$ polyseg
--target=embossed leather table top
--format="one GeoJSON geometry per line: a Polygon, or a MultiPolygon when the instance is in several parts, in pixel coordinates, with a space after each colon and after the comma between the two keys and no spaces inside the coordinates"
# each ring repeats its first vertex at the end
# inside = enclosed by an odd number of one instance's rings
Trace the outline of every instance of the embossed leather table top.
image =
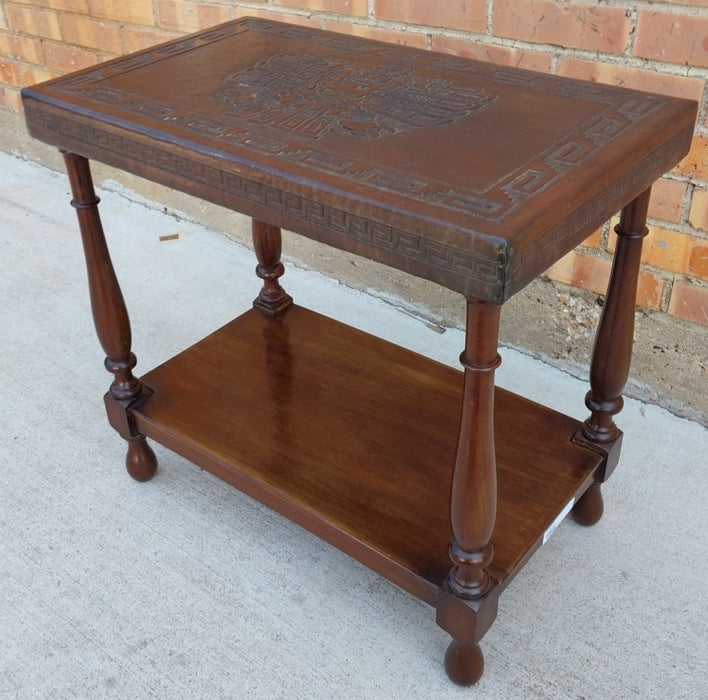
{"type": "Polygon", "coordinates": [[[439,283],[474,298],[501,303],[574,246],[671,167],[688,150],[693,128],[693,102],[592,84],[316,30],[248,18],[236,21],[34,87],[22,92],[31,135],[56,146],[98,160],[439,283]]]}

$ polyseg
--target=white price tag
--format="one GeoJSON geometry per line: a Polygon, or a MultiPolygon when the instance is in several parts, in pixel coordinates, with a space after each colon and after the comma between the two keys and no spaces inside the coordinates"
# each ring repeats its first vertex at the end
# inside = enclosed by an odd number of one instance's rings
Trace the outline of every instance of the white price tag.
{"type": "Polygon", "coordinates": [[[544,533],[543,538],[542,544],[545,544],[562,521],[571,510],[575,502],[575,498],[573,498],[563,509],[547,529],[544,533]]]}

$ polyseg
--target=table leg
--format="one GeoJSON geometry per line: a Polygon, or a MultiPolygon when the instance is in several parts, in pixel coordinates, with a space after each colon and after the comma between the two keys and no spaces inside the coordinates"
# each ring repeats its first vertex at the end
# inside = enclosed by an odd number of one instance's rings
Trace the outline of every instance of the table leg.
{"type": "Polygon", "coordinates": [[[617,235],[617,244],[607,292],[594,346],[590,371],[590,387],[585,402],[591,413],[576,437],[576,441],[601,451],[607,457],[604,468],[588,491],[580,498],[573,509],[573,518],[582,525],[593,525],[602,517],[603,507],[600,483],[608,477],[615,467],[619,458],[622,434],[612,419],[623,407],[622,393],[628,377],[632,354],[637,286],[643,238],[648,234],[646,222],[650,193],[648,189],[622,209],[619,223],[615,228],[617,235]]]}
{"type": "Polygon", "coordinates": [[[145,437],[136,431],[130,413],[130,406],[150,392],[132,373],[137,361],[131,350],[131,332],[129,319],[120,287],[109,254],[98,210],[99,199],[94,190],[89,162],[86,158],[72,153],[63,152],[73,198],[71,203],[77,213],[85,256],[92,313],[98,339],[106,355],[105,368],[115,376],[105,399],[109,420],[113,426],[128,442],[126,465],[129,474],[137,480],[144,481],[150,479],[156,471],[157,460],[145,437]]]}
{"type": "MultiPolygon", "coordinates": [[[[496,464],[494,438],[494,372],[501,360],[497,352],[500,306],[468,300],[465,349],[460,358],[464,371],[464,386],[461,421],[451,493],[450,509],[453,538],[450,547],[450,555],[453,565],[445,585],[449,593],[464,601],[481,601],[492,588],[493,582],[485,571],[493,557],[493,548],[490,541],[495,524],[497,501],[496,464]]],[[[447,621],[446,629],[454,636],[444,660],[449,678],[459,684],[468,685],[477,681],[483,673],[483,656],[477,641],[484,631],[479,623],[480,604],[466,607],[469,619],[462,633],[455,631],[451,615],[438,608],[438,622],[447,621]]],[[[496,601],[490,605],[496,611],[496,601]]],[[[458,606],[458,614],[464,610],[458,606]]]]}
{"type": "Polygon", "coordinates": [[[284,266],[280,260],[282,245],[282,236],[280,228],[255,219],[252,220],[252,234],[254,247],[258,261],[256,272],[257,276],[263,280],[263,286],[258,296],[254,301],[254,306],[269,315],[275,316],[281,314],[291,305],[293,300],[280,285],[279,279],[284,273],[284,266]]]}

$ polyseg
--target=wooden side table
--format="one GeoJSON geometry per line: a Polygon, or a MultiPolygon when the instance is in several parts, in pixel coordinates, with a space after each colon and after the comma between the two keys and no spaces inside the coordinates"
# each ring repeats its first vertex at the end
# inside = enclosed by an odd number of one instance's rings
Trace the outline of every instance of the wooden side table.
{"type": "Polygon", "coordinates": [[[697,109],[693,102],[560,78],[273,22],[244,18],[27,89],[22,96],[30,134],[63,150],[85,249],[93,317],[113,380],[105,399],[110,423],[128,442],[127,471],[139,481],[151,478],[157,463],[145,437],[152,438],[294,520],[436,608],[438,624],[453,636],[444,662],[450,679],[462,684],[474,683],[484,670],[479,641],[495,619],[499,595],[569,509],[581,524],[594,524],[603,514],[600,488],[617,464],[622,434],[613,421],[629,371],[637,278],[651,184],[688,152],[697,109]],[[262,289],[252,309],[138,380],[127,312],[104,239],[89,167],[92,158],[250,215],[262,289]],[[616,254],[590,371],[589,416],[583,424],[493,386],[501,305],[621,208],[616,254]],[[281,286],[281,227],[447,286],[467,299],[467,328],[461,373],[295,305],[281,286]]]}

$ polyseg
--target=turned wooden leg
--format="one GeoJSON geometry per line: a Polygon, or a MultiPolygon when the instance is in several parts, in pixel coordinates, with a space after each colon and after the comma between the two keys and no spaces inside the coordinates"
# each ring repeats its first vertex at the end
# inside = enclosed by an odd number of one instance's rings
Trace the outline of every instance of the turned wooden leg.
{"type": "Polygon", "coordinates": [[[129,473],[138,480],[147,480],[155,473],[157,462],[154,454],[144,437],[135,430],[129,411],[130,405],[148,393],[141,382],[131,373],[136,364],[135,356],[131,351],[131,332],[129,319],[122,294],[110,257],[98,211],[99,198],[95,194],[88,160],[80,155],[63,152],[64,158],[70,182],[73,198],[71,203],[77,213],[85,256],[92,313],[98,339],[106,355],[105,367],[115,377],[105,398],[110,422],[129,443],[126,465],[129,473]]]}
{"type": "Polygon", "coordinates": [[[292,303],[292,299],[280,285],[279,279],[284,273],[284,267],[280,260],[282,244],[282,236],[280,228],[254,219],[252,223],[252,233],[254,246],[258,262],[256,269],[257,276],[263,280],[263,286],[258,296],[254,301],[254,307],[258,308],[269,315],[275,316],[284,312],[292,303]]]}
{"type": "Polygon", "coordinates": [[[572,512],[573,519],[579,524],[585,526],[590,526],[596,524],[602,517],[604,510],[604,505],[601,490],[600,482],[594,481],[573,507],[572,512]]]}
{"type": "Polygon", "coordinates": [[[456,685],[468,686],[477,682],[482,676],[484,669],[484,656],[478,643],[463,644],[453,639],[446,652],[444,664],[447,675],[456,685]]]}
{"type": "Polygon", "coordinates": [[[470,300],[467,306],[466,346],[460,360],[464,368],[464,388],[461,421],[451,493],[451,524],[453,536],[450,553],[453,564],[449,577],[450,589],[462,598],[474,599],[484,595],[492,584],[485,570],[493,558],[493,549],[490,541],[496,518],[497,492],[494,435],[494,372],[501,360],[497,352],[500,307],[470,300]]]}
{"type": "MultiPolygon", "coordinates": [[[[483,598],[494,585],[486,570],[493,558],[491,539],[496,517],[497,497],[496,467],[494,437],[494,371],[500,363],[497,347],[500,307],[476,301],[468,301],[465,349],[460,359],[464,369],[464,385],[461,420],[450,500],[451,526],[453,535],[449,553],[453,564],[445,586],[452,595],[469,602],[483,598]]],[[[454,636],[446,655],[445,666],[449,677],[457,684],[469,684],[477,681],[483,672],[483,657],[476,638],[469,638],[470,631],[464,630],[465,638],[451,629],[452,623],[447,615],[439,615],[439,622],[448,618],[446,627],[454,636]]]]}
{"type": "Polygon", "coordinates": [[[634,322],[637,287],[643,239],[648,232],[646,222],[650,193],[648,189],[622,209],[619,224],[615,227],[617,242],[610,279],[593,351],[590,370],[590,387],[585,402],[591,413],[583,425],[577,441],[598,449],[606,455],[606,465],[598,480],[575,505],[572,516],[582,525],[592,525],[602,517],[603,507],[599,482],[606,479],[617,464],[622,436],[612,417],[623,408],[622,392],[628,378],[633,346],[634,322]]]}

